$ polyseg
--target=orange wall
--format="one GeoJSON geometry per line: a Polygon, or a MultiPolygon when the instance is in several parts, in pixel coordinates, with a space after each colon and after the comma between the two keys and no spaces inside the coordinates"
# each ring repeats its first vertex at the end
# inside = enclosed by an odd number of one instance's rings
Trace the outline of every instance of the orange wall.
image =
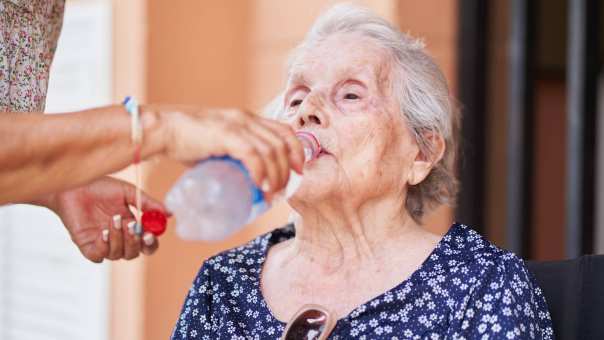
{"type": "MultiPolygon", "coordinates": [[[[249,7],[249,2],[221,1],[148,1],[147,96],[149,102],[159,103],[164,102],[216,106],[243,106],[245,89],[246,36],[249,7]]],[[[203,259],[225,247],[227,244],[213,245],[180,241],[170,229],[161,239],[159,252],[148,259],[145,277],[144,297],[146,305],[144,311],[144,339],[167,339],[175,323],[186,293],[203,259]]],[[[182,166],[166,160],[150,165],[146,175],[150,193],[161,198],[183,170],[182,166]]],[[[234,245],[237,241],[228,244],[234,245]]]]}
{"type": "MultiPolygon", "coordinates": [[[[284,64],[287,53],[303,36],[318,13],[333,1],[288,1],[268,0],[246,1],[212,1],[183,0],[179,1],[147,1],[146,96],[148,102],[164,102],[194,104],[209,106],[231,106],[258,109],[282,87],[284,64]]],[[[221,250],[244,242],[260,232],[282,224],[286,220],[287,208],[282,206],[277,208],[252,226],[222,243],[213,244],[183,242],[170,230],[162,237],[160,249],[156,255],[145,259],[143,274],[143,339],[167,339],[175,322],[186,293],[203,260],[221,250]]],[[[394,22],[400,22],[403,30],[425,37],[429,48],[443,67],[450,81],[454,81],[456,0],[402,1],[384,0],[362,2],[394,22]]],[[[184,169],[172,161],[162,160],[146,165],[146,188],[153,196],[161,198],[184,169]]],[[[449,216],[447,210],[436,217],[446,221],[449,216]]]]}
{"type": "Polygon", "coordinates": [[[456,91],[457,33],[458,0],[399,0],[397,10],[399,15],[398,20],[399,27],[403,32],[407,32],[416,37],[423,38],[429,52],[434,58],[443,71],[449,83],[450,89],[454,95],[456,91]]]}

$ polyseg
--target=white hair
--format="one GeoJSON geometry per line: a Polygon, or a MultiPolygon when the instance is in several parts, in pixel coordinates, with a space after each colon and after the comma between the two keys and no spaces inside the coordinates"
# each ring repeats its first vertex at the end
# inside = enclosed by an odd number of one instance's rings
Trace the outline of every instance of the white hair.
{"type": "MultiPolygon", "coordinates": [[[[334,34],[345,33],[353,33],[371,39],[389,53],[393,61],[392,74],[392,92],[399,102],[400,110],[422,153],[434,160],[433,144],[435,135],[440,135],[445,142],[445,149],[442,159],[437,161],[427,178],[420,183],[409,187],[405,207],[414,219],[420,220],[426,211],[441,204],[454,205],[458,187],[455,169],[457,148],[457,137],[460,120],[460,116],[450,95],[446,80],[442,72],[426,51],[422,41],[401,32],[381,17],[364,8],[348,4],[337,4],[319,16],[300,45],[296,48],[290,58],[289,68],[298,55],[334,34]]],[[[278,119],[284,111],[283,94],[279,94],[266,108],[267,114],[278,119]]]]}

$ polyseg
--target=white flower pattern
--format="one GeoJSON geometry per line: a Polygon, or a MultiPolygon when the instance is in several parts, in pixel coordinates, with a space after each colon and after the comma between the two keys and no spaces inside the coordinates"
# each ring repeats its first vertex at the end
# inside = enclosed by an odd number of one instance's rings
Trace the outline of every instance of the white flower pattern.
{"type": "MultiPolygon", "coordinates": [[[[392,289],[358,307],[347,316],[338,320],[329,340],[356,339],[554,339],[551,321],[544,296],[520,258],[491,244],[469,227],[455,223],[416,272],[392,289]]],[[[223,339],[279,339],[285,327],[269,310],[260,290],[260,273],[269,247],[294,236],[295,229],[291,225],[263,235],[245,245],[219,254],[205,261],[189,292],[172,335],[172,340],[223,339]]]]}

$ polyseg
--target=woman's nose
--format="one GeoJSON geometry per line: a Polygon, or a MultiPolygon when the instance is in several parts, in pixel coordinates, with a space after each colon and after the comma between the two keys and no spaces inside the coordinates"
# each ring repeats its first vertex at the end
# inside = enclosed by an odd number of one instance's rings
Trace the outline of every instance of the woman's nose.
{"type": "Polygon", "coordinates": [[[316,99],[308,98],[308,101],[305,102],[300,109],[300,113],[298,116],[297,122],[298,128],[304,127],[308,127],[314,125],[325,127],[327,126],[328,120],[327,115],[324,113],[322,105],[317,105],[316,99]]]}
{"type": "Polygon", "coordinates": [[[308,112],[302,113],[299,117],[299,121],[298,123],[300,127],[302,127],[314,124],[317,125],[321,125],[322,122],[318,115],[317,116],[314,112],[310,112],[306,111],[308,112]]]}

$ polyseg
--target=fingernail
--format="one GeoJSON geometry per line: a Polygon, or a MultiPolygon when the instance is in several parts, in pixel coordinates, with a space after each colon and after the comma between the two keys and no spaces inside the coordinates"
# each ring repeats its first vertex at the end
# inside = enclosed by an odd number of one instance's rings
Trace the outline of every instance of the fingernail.
{"type": "Polygon", "coordinates": [[[270,190],[270,185],[268,181],[266,180],[264,180],[261,186],[262,191],[267,192],[271,191],[270,190]]]}
{"type": "Polygon", "coordinates": [[[134,227],[135,227],[136,222],[134,221],[132,221],[127,224],[128,232],[130,235],[134,235],[135,231],[134,227]]]}
{"type": "Polygon", "coordinates": [[[121,230],[121,215],[118,214],[113,216],[114,228],[119,230],[120,228],[121,230]]]}
{"type": "Polygon", "coordinates": [[[154,238],[155,238],[153,234],[149,233],[145,233],[143,237],[143,241],[145,245],[150,246],[154,243],[154,238]]]}
{"type": "Polygon", "coordinates": [[[102,232],[102,239],[104,242],[108,242],[109,236],[109,230],[107,229],[103,229],[102,232]]]}

